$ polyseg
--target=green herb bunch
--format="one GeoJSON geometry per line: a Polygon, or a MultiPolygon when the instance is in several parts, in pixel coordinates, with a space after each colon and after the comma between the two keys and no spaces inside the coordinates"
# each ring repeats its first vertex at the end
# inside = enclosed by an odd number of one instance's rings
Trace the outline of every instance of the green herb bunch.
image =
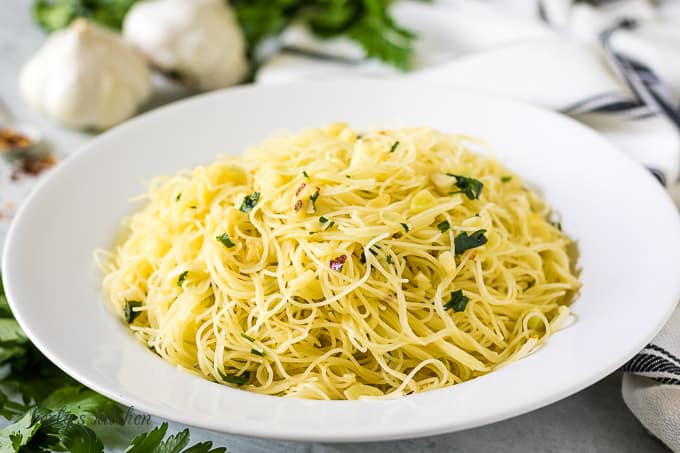
{"type": "MultiPolygon", "coordinates": [[[[76,382],[45,358],[30,342],[12,315],[5,296],[0,275],[0,416],[13,422],[0,431],[0,453],[39,453],[57,451],[66,451],[74,453],[104,453],[104,444],[92,427],[98,423],[124,423],[124,408],[118,404],[76,382]]],[[[164,424],[135,437],[125,451],[129,453],[225,453],[226,448],[213,448],[211,441],[188,446],[190,435],[187,429],[167,437],[168,424],[164,424]]]]}
{"type": "MultiPolygon", "coordinates": [[[[396,24],[389,12],[390,0],[229,0],[245,36],[249,57],[253,57],[259,44],[266,38],[279,35],[291,22],[298,21],[304,24],[318,37],[327,38],[347,36],[362,46],[368,57],[377,58],[402,70],[408,69],[413,51],[414,34],[396,24]]],[[[68,26],[75,18],[82,17],[119,31],[126,14],[137,0],[35,0],[33,9],[35,21],[45,30],[51,32],[68,26]]]]}

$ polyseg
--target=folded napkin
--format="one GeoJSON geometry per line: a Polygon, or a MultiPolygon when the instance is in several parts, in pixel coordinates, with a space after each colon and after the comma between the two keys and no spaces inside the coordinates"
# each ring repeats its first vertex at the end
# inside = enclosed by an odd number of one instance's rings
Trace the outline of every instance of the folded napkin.
{"type": "Polygon", "coordinates": [[[644,349],[622,368],[627,372],[623,378],[622,391],[624,400],[627,405],[647,429],[661,439],[674,451],[680,451],[680,360],[679,356],[680,348],[680,310],[676,310],[673,316],[662,332],[644,349]]]}
{"type": "MultiPolygon", "coordinates": [[[[406,77],[515,98],[563,112],[591,126],[650,170],[669,191],[680,207],[680,109],[676,100],[680,98],[680,0],[652,1],[636,0],[600,1],[598,6],[570,0],[441,0],[436,2],[398,1],[391,10],[399,22],[417,33],[420,39],[416,46],[415,70],[405,76],[377,61],[365,61],[362,49],[347,39],[318,40],[300,26],[292,25],[282,36],[282,51],[266,62],[258,73],[257,83],[274,83],[331,76],[406,77]]],[[[646,428],[675,451],[680,450],[680,308],[658,337],[626,365],[622,390],[625,402],[646,428]]]]}

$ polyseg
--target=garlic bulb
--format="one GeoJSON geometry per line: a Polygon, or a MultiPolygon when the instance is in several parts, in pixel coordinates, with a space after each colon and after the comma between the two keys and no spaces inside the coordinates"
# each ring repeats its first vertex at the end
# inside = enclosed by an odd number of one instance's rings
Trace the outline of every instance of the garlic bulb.
{"type": "Polygon", "coordinates": [[[147,0],[135,4],[124,20],[123,35],[140,50],[159,69],[175,76],[188,85],[203,90],[222,88],[238,82],[246,75],[248,68],[245,52],[244,38],[231,9],[224,0],[147,0]]]}
{"type": "Polygon", "coordinates": [[[21,93],[31,107],[57,120],[67,126],[78,128],[106,129],[132,116],[151,93],[150,69],[142,57],[118,35],[79,18],[68,28],[50,35],[43,46],[22,68],[19,83],[21,93]]]}

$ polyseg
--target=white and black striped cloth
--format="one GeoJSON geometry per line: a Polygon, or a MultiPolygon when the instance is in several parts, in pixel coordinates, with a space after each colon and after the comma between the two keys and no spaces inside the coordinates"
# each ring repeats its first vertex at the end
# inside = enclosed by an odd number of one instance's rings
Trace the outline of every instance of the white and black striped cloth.
{"type": "Polygon", "coordinates": [[[662,384],[680,385],[680,358],[679,358],[664,348],[653,343],[648,345],[633,358],[622,367],[623,371],[652,379],[662,384]]]}

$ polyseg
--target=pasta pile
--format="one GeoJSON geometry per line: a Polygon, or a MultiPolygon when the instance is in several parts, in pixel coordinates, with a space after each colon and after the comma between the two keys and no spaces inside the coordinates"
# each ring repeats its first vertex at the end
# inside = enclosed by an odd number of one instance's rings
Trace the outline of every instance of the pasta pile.
{"type": "Polygon", "coordinates": [[[389,398],[453,385],[489,372],[536,350],[569,316],[569,304],[580,284],[574,272],[573,243],[551,219],[551,210],[538,195],[526,188],[521,178],[492,159],[470,151],[471,139],[424,128],[377,130],[360,135],[343,123],[273,138],[248,150],[241,158],[225,157],[210,165],[153,180],[143,198],[145,207],[124,221],[125,239],[112,251],[98,255],[105,274],[103,285],[112,308],[125,320],[136,337],[165,360],[212,380],[262,394],[313,399],[389,398]]]}

